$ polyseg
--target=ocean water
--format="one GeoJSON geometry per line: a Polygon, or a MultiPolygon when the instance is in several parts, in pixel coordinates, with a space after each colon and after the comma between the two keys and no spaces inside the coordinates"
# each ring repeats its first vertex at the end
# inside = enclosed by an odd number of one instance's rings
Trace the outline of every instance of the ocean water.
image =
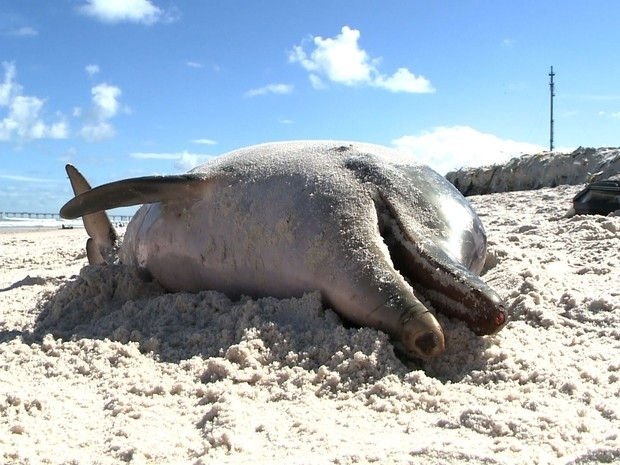
{"type": "Polygon", "coordinates": [[[61,229],[66,228],[70,229],[77,228],[84,228],[81,219],[73,220],[68,220],[53,218],[8,218],[4,216],[0,216],[0,231],[4,231],[9,230],[13,231],[20,230],[56,229],[61,229]]]}

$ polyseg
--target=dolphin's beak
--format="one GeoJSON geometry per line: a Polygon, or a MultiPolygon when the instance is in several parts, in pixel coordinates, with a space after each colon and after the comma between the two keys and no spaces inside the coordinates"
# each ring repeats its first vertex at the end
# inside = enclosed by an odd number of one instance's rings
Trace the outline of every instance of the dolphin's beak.
{"type": "Polygon", "coordinates": [[[411,242],[394,240],[390,244],[390,252],[396,268],[414,285],[415,289],[439,311],[448,316],[463,320],[476,335],[488,335],[497,333],[508,322],[503,300],[494,290],[477,275],[462,265],[454,261],[441,250],[428,244],[423,248],[411,242]]]}

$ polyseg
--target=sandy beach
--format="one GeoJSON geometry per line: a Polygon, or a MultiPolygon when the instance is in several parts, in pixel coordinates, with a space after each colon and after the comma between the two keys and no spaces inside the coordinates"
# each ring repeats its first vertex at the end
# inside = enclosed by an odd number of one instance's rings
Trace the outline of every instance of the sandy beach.
{"type": "Polygon", "coordinates": [[[232,302],[219,292],[169,295],[155,284],[142,282],[123,266],[88,267],[84,251],[86,236],[84,229],[1,233],[0,238],[0,451],[3,463],[26,464],[282,463],[299,464],[405,463],[418,464],[573,464],[620,462],[620,217],[593,216],[563,217],[580,185],[470,197],[486,227],[489,243],[484,278],[506,299],[510,322],[496,337],[476,337],[463,323],[438,316],[446,332],[447,352],[435,360],[419,364],[398,359],[386,335],[374,329],[345,329],[331,310],[322,308],[317,293],[290,300],[263,299],[232,302]]]}

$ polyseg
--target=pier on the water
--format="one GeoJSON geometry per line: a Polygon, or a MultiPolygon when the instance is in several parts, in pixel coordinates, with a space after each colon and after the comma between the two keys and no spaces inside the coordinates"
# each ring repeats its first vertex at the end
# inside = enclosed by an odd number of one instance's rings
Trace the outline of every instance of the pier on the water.
{"type": "MultiPolygon", "coordinates": [[[[19,212],[0,212],[0,218],[5,218],[9,219],[13,218],[18,219],[53,219],[60,220],[62,219],[58,213],[41,213],[19,212]]],[[[127,223],[131,220],[132,216],[124,215],[108,215],[111,222],[116,223],[127,223]]]]}

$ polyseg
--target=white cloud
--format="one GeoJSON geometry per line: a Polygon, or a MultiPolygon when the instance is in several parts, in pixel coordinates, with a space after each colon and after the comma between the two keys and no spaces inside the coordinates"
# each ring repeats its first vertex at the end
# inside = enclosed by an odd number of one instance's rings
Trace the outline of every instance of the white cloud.
{"type": "Polygon", "coordinates": [[[175,168],[183,171],[187,171],[204,162],[213,157],[212,155],[190,153],[186,151],[182,151],[184,152],[172,153],[135,152],[130,154],[131,157],[141,159],[173,160],[175,161],[174,166],[175,168]]]}
{"type": "MultiPolygon", "coordinates": [[[[0,178],[13,181],[32,183],[58,183],[62,181],[55,179],[38,178],[16,175],[4,175],[0,174],[0,178]]],[[[66,182],[63,179],[62,182],[66,182]]]]}
{"type": "Polygon", "coordinates": [[[325,76],[329,81],[349,86],[364,85],[381,88],[394,92],[425,93],[435,92],[428,80],[421,76],[416,76],[406,68],[400,68],[391,76],[380,73],[378,69],[380,58],[371,58],[366,51],[360,48],[358,42],[361,33],[357,30],[344,26],[335,38],[323,38],[319,36],[313,37],[314,50],[308,55],[304,49],[304,44],[296,46],[289,54],[289,62],[298,63],[311,73],[309,78],[314,88],[320,88],[324,86],[321,76],[325,76]]]}
{"type": "Polygon", "coordinates": [[[601,117],[602,117],[619,118],[620,116],[620,112],[607,112],[603,110],[599,111],[598,111],[597,115],[601,117]]]}
{"type": "Polygon", "coordinates": [[[609,101],[615,101],[620,100],[620,94],[580,94],[566,93],[562,93],[562,98],[570,100],[595,101],[600,101],[604,102],[609,101]]]}
{"type": "Polygon", "coordinates": [[[34,139],[51,138],[53,139],[66,138],[68,134],[68,128],[64,120],[48,125],[43,122],[39,114],[44,104],[44,101],[34,96],[17,96],[11,103],[10,108],[9,117],[4,119],[0,126],[2,127],[3,123],[7,123],[7,127],[15,131],[18,136],[22,139],[34,139]]]}
{"type": "Polygon", "coordinates": [[[209,145],[213,145],[217,144],[217,142],[211,139],[201,138],[197,139],[194,139],[191,141],[192,143],[209,145]]]}
{"type": "Polygon", "coordinates": [[[209,155],[204,155],[189,153],[185,151],[180,154],[180,157],[176,160],[174,165],[176,169],[187,171],[193,168],[211,158],[213,157],[209,155]]]}
{"type": "Polygon", "coordinates": [[[260,95],[264,95],[269,93],[280,94],[288,94],[292,92],[294,88],[294,85],[282,84],[270,84],[260,88],[248,90],[245,94],[246,97],[251,97],[260,95]]]}
{"type": "Polygon", "coordinates": [[[121,88],[103,83],[92,88],[91,91],[93,95],[92,99],[99,118],[104,119],[110,118],[116,115],[119,108],[119,102],[118,100],[121,94],[121,88]]]}
{"type": "Polygon", "coordinates": [[[133,22],[149,25],[153,24],[159,21],[169,21],[174,19],[168,11],[168,13],[153,4],[148,0],[85,0],[87,2],[78,7],[78,11],[86,15],[105,23],[133,22]]]}
{"type": "Polygon", "coordinates": [[[312,38],[316,47],[309,58],[304,50],[302,45],[296,46],[290,56],[291,61],[298,62],[309,71],[325,74],[331,81],[350,85],[371,81],[371,73],[375,65],[371,61],[367,53],[358,47],[360,31],[344,26],[338,36],[334,39],[330,38],[324,39],[319,36],[312,38]]]}
{"type": "Polygon", "coordinates": [[[91,76],[93,76],[99,73],[100,72],[100,68],[99,65],[94,64],[90,64],[85,67],[85,69],[86,73],[91,76]]]}
{"type": "Polygon", "coordinates": [[[204,67],[204,65],[198,62],[192,61],[187,61],[186,64],[189,67],[193,68],[200,69],[204,67]]]}
{"type": "Polygon", "coordinates": [[[23,88],[15,81],[16,75],[16,66],[12,63],[3,62],[3,67],[5,72],[4,76],[4,80],[2,84],[0,84],[0,107],[8,105],[15,96],[21,94],[23,88]]]}
{"type": "Polygon", "coordinates": [[[314,74],[309,74],[309,79],[314,89],[322,89],[326,88],[326,86],[323,82],[320,77],[314,74]]]}
{"type": "Polygon", "coordinates": [[[41,115],[45,102],[44,100],[34,96],[23,95],[23,87],[16,82],[16,68],[14,64],[4,62],[3,66],[5,72],[3,81],[0,85],[0,109],[7,108],[8,112],[7,116],[0,120],[0,141],[43,139],[43,138],[60,139],[68,137],[68,127],[63,114],[57,114],[57,122],[49,124],[44,121],[41,115]]]}
{"type": "Polygon", "coordinates": [[[57,157],[57,160],[63,163],[69,163],[75,156],[78,152],[76,148],[74,147],[69,147],[65,152],[57,157]]]}
{"type": "Polygon", "coordinates": [[[39,33],[37,29],[31,27],[25,26],[10,32],[10,35],[21,37],[35,37],[39,35],[39,33]]]}
{"type": "MultiPolygon", "coordinates": [[[[114,136],[116,132],[114,127],[108,121],[119,113],[120,104],[119,99],[121,95],[121,89],[115,86],[104,83],[95,86],[91,89],[92,97],[92,106],[85,116],[86,121],[81,130],[81,134],[87,141],[97,141],[110,138],[114,136]]],[[[77,108],[74,111],[74,115],[82,115],[81,109],[77,108]]]]}
{"type": "Polygon", "coordinates": [[[116,132],[115,128],[108,122],[103,121],[98,123],[86,124],[82,127],[81,132],[82,137],[88,141],[93,142],[112,138],[115,136],[116,132]]]}
{"type": "Polygon", "coordinates": [[[148,159],[169,160],[175,160],[180,157],[180,153],[163,153],[141,152],[134,152],[130,153],[130,157],[140,159],[148,159]]]}
{"type": "Polygon", "coordinates": [[[430,82],[421,76],[416,76],[405,68],[399,68],[391,77],[378,76],[375,80],[375,84],[379,87],[381,87],[393,92],[424,93],[433,92],[434,90],[430,84],[430,82]]]}
{"type": "Polygon", "coordinates": [[[480,132],[468,126],[454,126],[452,127],[437,127],[430,131],[423,132],[417,135],[406,135],[391,142],[400,150],[410,154],[419,161],[430,166],[441,174],[445,174],[449,171],[463,167],[476,167],[498,163],[504,163],[513,157],[525,154],[535,154],[547,149],[537,144],[498,138],[494,135],[480,132]]]}

